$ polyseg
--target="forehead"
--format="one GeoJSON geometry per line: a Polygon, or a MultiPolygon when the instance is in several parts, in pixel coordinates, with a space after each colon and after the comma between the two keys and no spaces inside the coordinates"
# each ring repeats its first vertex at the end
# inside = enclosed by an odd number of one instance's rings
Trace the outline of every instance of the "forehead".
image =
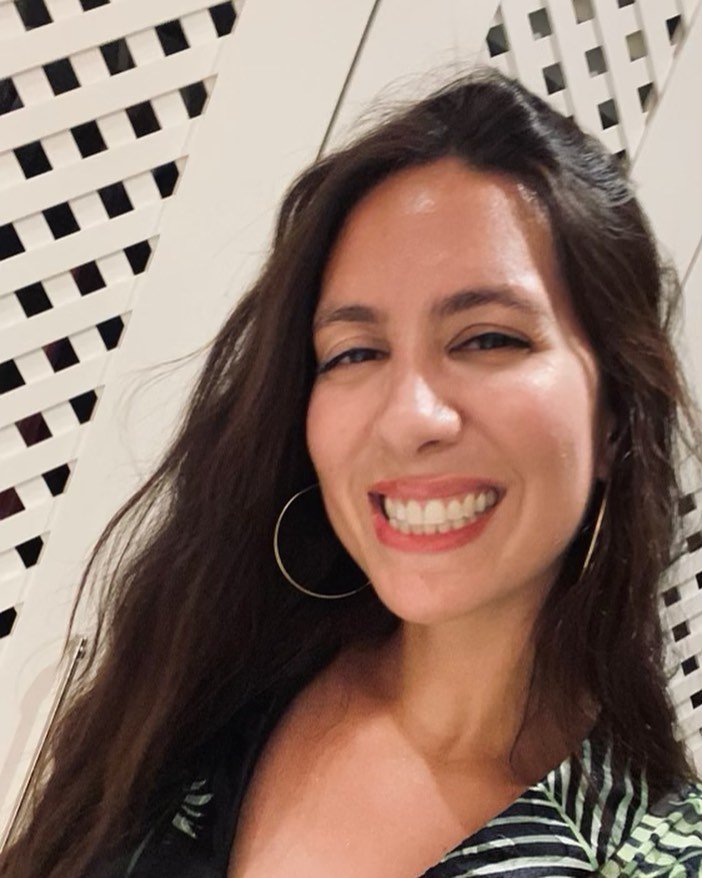
{"type": "Polygon", "coordinates": [[[387,178],[365,195],[350,213],[332,249],[324,271],[316,318],[336,305],[361,301],[390,313],[405,313],[408,307],[430,311],[432,300],[465,288],[517,287],[528,302],[563,318],[572,318],[569,300],[558,270],[550,227],[544,209],[522,184],[506,175],[472,169],[456,159],[446,158],[428,165],[402,170],[387,178]]]}

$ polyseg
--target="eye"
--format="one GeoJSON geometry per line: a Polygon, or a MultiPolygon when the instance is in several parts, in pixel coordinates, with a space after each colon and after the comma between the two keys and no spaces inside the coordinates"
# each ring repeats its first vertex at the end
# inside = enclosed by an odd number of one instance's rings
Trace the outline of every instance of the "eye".
{"type": "Polygon", "coordinates": [[[483,351],[506,347],[519,348],[530,348],[529,342],[523,339],[503,333],[495,331],[489,331],[472,337],[457,345],[455,349],[460,350],[475,349],[483,351]]]}
{"type": "Polygon", "coordinates": [[[368,360],[370,355],[382,355],[382,352],[368,348],[353,348],[339,354],[320,364],[317,369],[317,375],[321,375],[341,365],[347,365],[364,362],[368,360]]]}

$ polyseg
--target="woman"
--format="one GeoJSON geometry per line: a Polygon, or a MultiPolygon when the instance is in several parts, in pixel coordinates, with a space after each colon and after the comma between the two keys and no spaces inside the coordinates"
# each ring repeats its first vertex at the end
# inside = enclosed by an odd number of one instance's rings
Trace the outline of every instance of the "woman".
{"type": "Polygon", "coordinates": [[[213,345],[182,429],[156,473],[107,527],[82,584],[108,547],[116,558],[103,599],[104,646],[95,672],[75,697],[52,741],[52,762],[25,833],[6,856],[2,874],[20,878],[95,876],[384,876],[695,874],[702,866],[702,785],[674,732],[674,714],[667,696],[657,595],[663,572],[678,550],[676,448],[691,409],[668,335],[679,291],[657,256],[648,225],[617,162],[599,144],[516,83],[494,72],[476,71],[402,111],[302,174],[284,201],[270,258],[254,288],[242,298],[213,345]]]}

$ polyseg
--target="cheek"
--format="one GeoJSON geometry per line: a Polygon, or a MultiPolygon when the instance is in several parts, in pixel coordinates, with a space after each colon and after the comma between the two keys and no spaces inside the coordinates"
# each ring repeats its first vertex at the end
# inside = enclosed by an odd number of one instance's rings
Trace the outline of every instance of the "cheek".
{"type": "Polygon", "coordinates": [[[346,469],[345,463],[352,456],[359,422],[358,406],[353,406],[350,399],[333,392],[333,388],[321,387],[313,389],[308,405],[306,420],[306,440],[309,453],[320,480],[328,480],[338,472],[346,469]]]}

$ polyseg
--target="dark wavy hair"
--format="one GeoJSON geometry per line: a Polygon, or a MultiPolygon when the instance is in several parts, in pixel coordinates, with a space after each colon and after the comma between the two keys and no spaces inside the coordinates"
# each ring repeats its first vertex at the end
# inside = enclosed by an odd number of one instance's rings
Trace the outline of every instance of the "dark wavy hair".
{"type": "MultiPolygon", "coordinates": [[[[593,559],[577,588],[573,587],[593,525],[591,507],[535,624],[536,656],[532,685],[549,694],[567,730],[577,720],[573,692],[590,691],[601,708],[600,721],[637,769],[646,770],[652,796],[697,776],[675,731],[675,715],[668,696],[658,592],[666,569],[680,549],[678,441],[697,447],[697,419],[671,341],[680,292],[674,273],[661,262],[650,228],[620,162],[598,142],[515,81],[484,68],[469,73],[418,102],[392,110],[355,141],[316,162],[295,181],[282,203],[270,256],[254,286],[242,296],[213,343],[179,431],[155,472],[109,523],[94,550],[79,589],[100,584],[100,617],[87,671],[52,734],[24,827],[3,859],[0,874],[20,878],[75,878],[112,845],[139,838],[148,820],[159,814],[192,755],[254,697],[321,668],[341,649],[363,639],[388,637],[400,623],[369,589],[344,601],[316,601],[294,591],[281,576],[271,549],[277,515],[292,494],[317,480],[304,438],[306,409],[316,370],[310,327],[325,262],[342,223],[360,197],[397,170],[456,156],[472,168],[499,172],[523,183],[536,195],[550,218],[557,256],[576,310],[596,354],[607,398],[617,420],[617,443],[607,509],[593,559]]],[[[333,574],[320,572],[320,590],[333,574]]],[[[332,553],[346,556],[338,540],[332,553]]]]}

